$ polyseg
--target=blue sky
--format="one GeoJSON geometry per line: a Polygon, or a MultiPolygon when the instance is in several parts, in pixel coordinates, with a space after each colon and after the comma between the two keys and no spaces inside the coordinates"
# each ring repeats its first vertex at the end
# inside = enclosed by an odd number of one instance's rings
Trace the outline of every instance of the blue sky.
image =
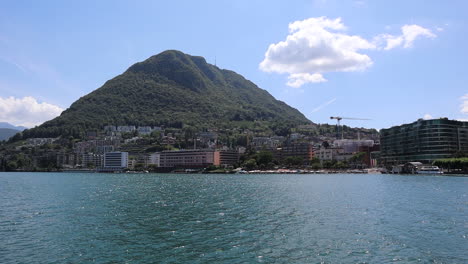
{"type": "Polygon", "coordinates": [[[6,121],[16,125],[34,126],[57,115],[77,99],[103,85],[106,81],[123,72],[132,64],[168,49],[177,49],[189,54],[203,56],[211,64],[216,59],[218,67],[234,70],[281,100],[298,109],[315,123],[330,123],[329,116],[345,116],[373,119],[365,121],[347,120],[346,125],[382,128],[409,122],[424,117],[447,117],[451,119],[468,119],[468,71],[465,64],[468,57],[468,1],[361,1],[312,0],[308,1],[15,1],[3,2],[0,12],[0,121],[6,121]]]}

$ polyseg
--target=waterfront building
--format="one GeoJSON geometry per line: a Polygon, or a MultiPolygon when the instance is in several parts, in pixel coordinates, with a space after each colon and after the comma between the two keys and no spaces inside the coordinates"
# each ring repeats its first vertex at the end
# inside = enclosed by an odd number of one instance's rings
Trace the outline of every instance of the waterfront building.
{"type": "Polygon", "coordinates": [[[155,165],[158,167],[160,167],[160,160],[161,154],[159,153],[153,153],[149,155],[148,160],[148,164],[155,165]]]}
{"type": "Polygon", "coordinates": [[[109,152],[104,154],[104,170],[122,170],[128,167],[128,152],[109,152]]]}
{"type": "Polygon", "coordinates": [[[103,155],[99,154],[91,153],[86,153],[82,155],[82,167],[87,168],[101,168],[103,165],[103,155]]]}
{"type": "Polygon", "coordinates": [[[344,153],[352,153],[359,152],[360,147],[373,147],[374,145],[374,141],[372,140],[362,140],[346,139],[342,139],[340,140],[335,140],[333,143],[334,147],[343,149],[344,153]]]}
{"type": "Polygon", "coordinates": [[[239,162],[239,152],[237,151],[224,150],[222,151],[218,151],[219,153],[219,164],[218,166],[228,167],[233,165],[239,162]]]}
{"type": "Polygon", "coordinates": [[[79,155],[75,153],[67,153],[63,151],[58,153],[57,154],[57,167],[75,168],[79,161],[81,161],[78,157],[80,156],[79,155]]]}
{"type": "Polygon", "coordinates": [[[379,144],[375,144],[372,146],[360,146],[358,150],[358,152],[362,152],[365,153],[363,160],[363,161],[367,166],[368,167],[376,167],[377,165],[377,160],[376,155],[379,155],[376,153],[380,153],[380,142],[379,144]]]}
{"type": "Polygon", "coordinates": [[[314,155],[313,144],[312,144],[308,142],[302,142],[300,143],[291,143],[283,145],[281,148],[277,149],[279,156],[279,160],[284,159],[288,157],[302,157],[305,162],[314,158],[314,155]]]}
{"type": "Polygon", "coordinates": [[[239,161],[239,156],[238,152],[234,151],[224,150],[207,150],[196,149],[192,150],[164,151],[155,153],[150,156],[149,163],[157,166],[163,168],[200,168],[207,167],[212,165],[217,166],[231,166],[239,161]]]}
{"type": "Polygon", "coordinates": [[[321,148],[318,150],[316,150],[316,157],[321,161],[328,161],[335,160],[339,153],[342,153],[342,149],[336,148],[321,148]]]}
{"type": "Polygon", "coordinates": [[[380,130],[380,157],[383,164],[388,166],[410,162],[432,163],[435,159],[449,158],[458,152],[468,153],[468,122],[457,121],[444,118],[427,120],[420,119],[413,123],[396,126],[386,129],[380,130]]]}

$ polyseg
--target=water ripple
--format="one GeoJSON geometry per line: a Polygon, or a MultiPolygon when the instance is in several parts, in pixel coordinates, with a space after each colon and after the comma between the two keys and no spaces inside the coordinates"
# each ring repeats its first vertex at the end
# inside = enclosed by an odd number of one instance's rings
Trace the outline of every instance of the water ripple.
{"type": "Polygon", "coordinates": [[[159,175],[92,174],[0,173],[0,249],[1,263],[467,263],[468,198],[467,194],[468,178],[458,177],[434,177],[383,175],[159,175]]]}

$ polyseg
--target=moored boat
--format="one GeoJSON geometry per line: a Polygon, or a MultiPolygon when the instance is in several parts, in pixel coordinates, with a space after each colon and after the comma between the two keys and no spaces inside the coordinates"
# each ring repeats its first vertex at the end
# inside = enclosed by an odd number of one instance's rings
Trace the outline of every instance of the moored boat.
{"type": "Polygon", "coordinates": [[[443,174],[443,171],[437,166],[422,166],[418,168],[416,172],[418,174],[443,174]]]}

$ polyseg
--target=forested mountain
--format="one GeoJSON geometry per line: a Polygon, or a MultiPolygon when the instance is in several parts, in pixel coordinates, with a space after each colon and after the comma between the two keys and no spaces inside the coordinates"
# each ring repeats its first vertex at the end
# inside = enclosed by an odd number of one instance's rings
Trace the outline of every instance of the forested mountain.
{"type": "Polygon", "coordinates": [[[101,87],[76,101],[58,117],[45,123],[40,126],[23,132],[22,138],[67,136],[82,137],[85,131],[92,129],[101,129],[106,125],[138,125],[175,127],[192,126],[197,128],[235,125],[240,122],[264,121],[273,126],[280,124],[297,125],[311,123],[301,112],[276,99],[265,90],[258,87],[253,83],[233,71],[222,69],[207,63],[203,57],[191,56],[175,50],[168,50],[135,64],[122,74],[108,81],[101,87]]]}

